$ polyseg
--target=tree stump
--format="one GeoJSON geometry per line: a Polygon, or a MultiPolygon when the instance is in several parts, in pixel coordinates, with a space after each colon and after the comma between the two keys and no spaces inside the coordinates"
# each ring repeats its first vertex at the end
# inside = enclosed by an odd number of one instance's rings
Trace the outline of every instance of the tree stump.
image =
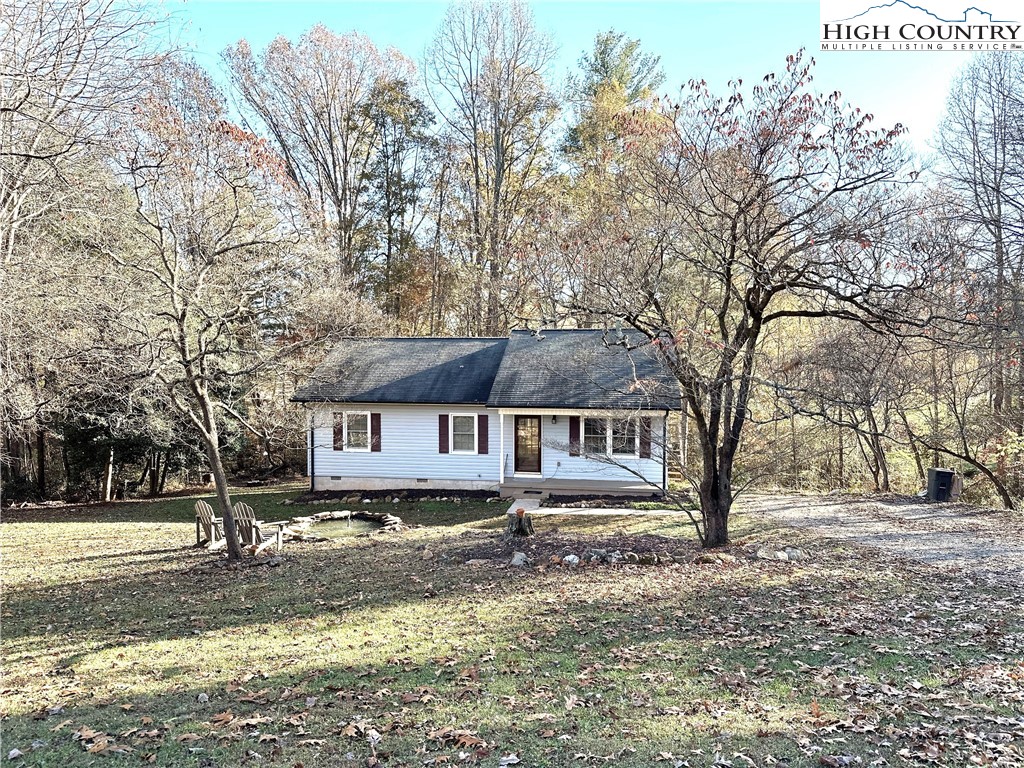
{"type": "Polygon", "coordinates": [[[524,508],[518,508],[514,514],[509,514],[507,533],[510,536],[518,536],[522,537],[534,535],[535,532],[532,519],[524,508]]]}

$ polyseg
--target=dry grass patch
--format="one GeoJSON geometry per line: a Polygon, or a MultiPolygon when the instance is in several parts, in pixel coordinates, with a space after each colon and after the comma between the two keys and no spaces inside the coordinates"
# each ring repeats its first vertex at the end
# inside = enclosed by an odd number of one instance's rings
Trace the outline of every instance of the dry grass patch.
{"type": "MultiPolygon", "coordinates": [[[[500,540],[504,505],[419,503],[358,505],[392,511],[420,527],[406,534],[289,546],[280,567],[197,573],[209,554],[189,548],[193,535],[189,499],[56,514],[13,516],[0,528],[5,559],[3,747],[25,753],[10,765],[138,764],[220,766],[267,764],[315,766],[476,764],[577,765],[688,765],[1021,764],[1024,739],[1024,623],[1019,592],[813,539],[808,534],[741,518],[731,563],[563,568],[549,564],[549,550],[603,548],[625,539],[696,551],[685,524],[663,518],[539,518],[534,568],[505,567],[511,549],[500,540]],[[807,563],[766,562],[747,556],[758,546],[797,545],[814,553],[807,563]],[[494,562],[475,568],[464,563],[489,552],[494,562]]],[[[269,520],[334,506],[281,506],[288,494],[268,492],[244,498],[269,520]]]]}

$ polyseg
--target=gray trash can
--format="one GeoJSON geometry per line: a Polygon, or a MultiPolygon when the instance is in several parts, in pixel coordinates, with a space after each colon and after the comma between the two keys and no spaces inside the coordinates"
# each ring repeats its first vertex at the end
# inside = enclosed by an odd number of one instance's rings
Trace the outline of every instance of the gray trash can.
{"type": "Polygon", "coordinates": [[[948,468],[932,467],[928,469],[928,479],[927,498],[931,501],[943,502],[951,500],[955,470],[948,468]]]}

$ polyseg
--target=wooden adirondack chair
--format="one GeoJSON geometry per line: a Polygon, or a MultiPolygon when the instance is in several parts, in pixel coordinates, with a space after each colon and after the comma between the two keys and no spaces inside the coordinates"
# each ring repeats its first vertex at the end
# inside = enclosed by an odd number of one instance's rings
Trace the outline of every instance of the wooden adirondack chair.
{"type": "Polygon", "coordinates": [[[240,542],[243,547],[254,547],[254,554],[258,554],[267,548],[273,546],[280,551],[283,541],[283,528],[288,525],[288,521],[273,522],[269,523],[256,519],[253,509],[248,505],[242,502],[238,502],[233,507],[235,522],[240,542]]]}
{"type": "Polygon", "coordinates": [[[223,519],[215,515],[212,507],[206,501],[200,500],[195,503],[196,519],[196,546],[206,545],[210,549],[216,549],[226,546],[226,542],[223,532],[223,519]]]}

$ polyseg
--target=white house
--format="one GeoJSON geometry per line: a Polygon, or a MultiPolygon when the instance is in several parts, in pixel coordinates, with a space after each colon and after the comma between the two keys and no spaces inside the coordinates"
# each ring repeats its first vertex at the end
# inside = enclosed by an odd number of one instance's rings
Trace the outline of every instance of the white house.
{"type": "Polygon", "coordinates": [[[506,495],[562,493],[621,493],[655,495],[665,492],[667,476],[664,452],[668,412],[680,409],[679,389],[651,348],[638,337],[597,330],[548,330],[540,332],[514,331],[509,338],[359,338],[340,343],[295,396],[309,411],[308,468],[312,490],[388,489],[488,490],[506,495]]]}

